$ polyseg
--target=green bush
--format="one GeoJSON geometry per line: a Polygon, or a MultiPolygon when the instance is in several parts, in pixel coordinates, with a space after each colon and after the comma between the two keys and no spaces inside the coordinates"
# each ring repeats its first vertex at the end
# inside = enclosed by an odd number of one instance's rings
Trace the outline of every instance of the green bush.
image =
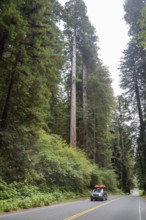
{"type": "Polygon", "coordinates": [[[27,199],[27,197],[23,199],[18,202],[18,207],[24,209],[31,208],[32,207],[32,203],[31,198],[28,197],[27,199]]]}
{"type": "Polygon", "coordinates": [[[51,193],[41,193],[39,192],[35,194],[30,196],[31,197],[21,197],[13,199],[11,199],[0,201],[0,211],[3,211],[8,212],[14,210],[21,209],[25,209],[33,207],[38,207],[50,205],[50,204],[55,203],[58,201],[63,201],[67,199],[73,199],[78,198],[82,195],[76,195],[75,193],[71,192],[64,192],[58,189],[51,193]]]}
{"type": "Polygon", "coordinates": [[[45,181],[49,186],[50,187],[56,186],[64,188],[68,191],[77,191],[82,192],[86,187],[90,185],[91,179],[91,174],[93,169],[93,165],[87,160],[84,153],[77,149],[70,148],[64,141],[57,136],[50,136],[44,132],[42,132],[40,140],[37,144],[38,144],[38,148],[37,155],[33,155],[32,157],[34,166],[34,168],[39,176],[44,177],[41,179],[45,179],[45,181]]]}
{"type": "Polygon", "coordinates": [[[3,201],[4,200],[20,197],[25,197],[30,196],[38,192],[39,190],[39,188],[38,187],[33,185],[34,186],[27,184],[14,182],[10,184],[8,184],[2,180],[0,180],[0,197],[3,201]]]}
{"type": "Polygon", "coordinates": [[[145,194],[144,190],[139,190],[139,194],[140,196],[144,196],[145,194]]]}
{"type": "Polygon", "coordinates": [[[40,189],[36,186],[28,184],[20,183],[16,183],[16,182],[12,184],[11,183],[11,187],[14,187],[16,190],[18,195],[21,196],[25,197],[29,197],[34,194],[38,192],[39,190],[40,189]]]}
{"type": "Polygon", "coordinates": [[[113,170],[109,170],[101,169],[96,165],[91,164],[82,151],[78,149],[69,147],[61,138],[55,135],[49,135],[42,131],[39,133],[40,137],[36,144],[35,152],[29,152],[29,156],[30,164],[29,168],[25,172],[25,183],[19,182],[15,182],[8,184],[0,178],[0,197],[3,201],[0,201],[0,211],[9,211],[19,209],[19,208],[24,209],[32,207],[37,207],[51,204],[58,201],[63,201],[66,199],[73,199],[78,198],[89,195],[89,188],[93,188],[95,184],[105,184],[110,191],[116,191],[117,187],[117,179],[115,174],[113,170]]]}
{"type": "Polygon", "coordinates": [[[108,170],[102,169],[104,170],[100,170],[101,174],[101,178],[102,184],[106,185],[108,189],[112,192],[118,191],[117,190],[118,186],[117,188],[118,183],[116,174],[115,174],[114,170],[110,169],[108,170]]]}
{"type": "Polygon", "coordinates": [[[9,185],[1,179],[0,180],[0,196],[1,200],[3,200],[16,197],[17,196],[17,192],[15,188],[13,187],[10,186],[12,185],[9,185]]]}
{"type": "Polygon", "coordinates": [[[93,165],[92,171],[91,174],[90,188],[92,188],[97,184],[101,184],[102,183],[101,176],[102,174],[99,169],[97,165],[93,165]]]}
{"type": "Polygon", "coordinates": [[[8,212],[13,210],[17,210],[19,206],[18,207],[18,203],[17,199],[13,200],[15,199],[10,199],[8,200],[4,200],[0,201],[0,211],[3,211],[8,212]]]}

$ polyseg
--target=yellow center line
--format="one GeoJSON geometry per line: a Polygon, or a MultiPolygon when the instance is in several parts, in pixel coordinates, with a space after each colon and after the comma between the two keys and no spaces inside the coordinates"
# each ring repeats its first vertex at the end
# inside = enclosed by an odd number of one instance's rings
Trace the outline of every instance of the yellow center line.
{"type": "Polygon", "coordinates": [[[72,220],[77,218],[88,213],[97,209],[101,207],[111,203],[120,199],[124,197],[119,197],[121,198],[114,199],[102,204],[92,208],[86,210],[82,212],[78,213],[74,215],[64,219],[65,220],[72,220]]]}

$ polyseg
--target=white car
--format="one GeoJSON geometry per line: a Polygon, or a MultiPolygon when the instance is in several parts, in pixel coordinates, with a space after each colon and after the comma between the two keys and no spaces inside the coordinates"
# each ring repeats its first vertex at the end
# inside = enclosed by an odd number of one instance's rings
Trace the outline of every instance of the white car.
{"type": "Polygon", "coordinates": [[[96,200],[103,200],[104,201],[108,199],[107,189],[106,186],[102,185],[96,185],[92,192],[91,191],[91,196],[90,197],[91,201],[96,200]]]}

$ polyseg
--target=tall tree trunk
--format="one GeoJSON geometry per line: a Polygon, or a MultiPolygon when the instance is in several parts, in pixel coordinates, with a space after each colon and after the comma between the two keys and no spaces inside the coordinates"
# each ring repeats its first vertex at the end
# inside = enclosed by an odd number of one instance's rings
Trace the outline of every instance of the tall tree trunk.
{"type": "MultiPolygon", "coordinates": [[[[143,162],[142,158],[141,157],[140,155],[140,161],[141,171],[141,175],[144,176],[145,164],[143,164],[146,162],[146,138],[145,127],[143,114],[142,109],[140,95],[138,83],[138,78],[135,66],[134,68],[134,78],[135,90],[137,102],[137,106],[139,118],[140,126],[140,136],[139,147],[138,151],[142,151],[144,155],[144,163],[143,162]]],[[[143,183],[144,190],[146,191],[146,183],[143,183]]]]}
{"type": "Polygon", "coordinates": [[[120,165],[121,169],[120,167],[121,171],[121,189],[124,190],[124,167],[125,153],[124,154],[125,150],[124,141],[123,134],[123,130],[121,126],[122,125],[119,125],[119,129],[120,143],[121,152],[120,165]]]}
{"type": "Polygon", "coordinates": [[[3,35],[1,39],[0,40],[0,59],[2,59],[5,45],[8,34],[9,33],[5,30],[4,32],[3,30],[3,35]]]}
{"type": "Polygon", "coordinates": [[[121,116],[122,112],[121,107],[121,102],[119,97],[119,120],[118,124],[119,122],[118,128],[119,126],[119,141],[121,152],[120,164],[120,168],[121,184],[121,189],[124,190],[124,174],[123,176],[124,172],[124,163],[123,165],[125,158],[125,151],[124,138],[123,134],[122,119],[122,114],[121,116]]]}
{"type": "Polygon", "coordinates": [[[70,125],[70,145],[74,147],[76,147],[76,30],[74,30],[73,38],[72,53],[72,71],[71,88],[71,108],[70,125]]]}
{"type": "MultiPolygon", "coordinates": [[[[139,150],[142,150],[144,154],[145,162],[146,160],[146,140],[145,127],[143,115],[141,103],[139,88],[138,83],[138,78],[136,70],[136,68],[134,68],[134,78],[135,90],[137,102],[138,113],[139,117],[140,125],[140,146],[138,147],[142,148],[139,150]]],[[[141,167],[142,170],[145,168],[141,167]]]]}
{"type": "Polygon", "coordinates": [[[13,87],[15,79],[16,70],[18,59],[18,55],[17,55],[14,66],[13,70],[10,77],[10,80],[7,93],[6,99],[5,101],[3,110],[1,120],[0,128],[3,129],[7,127],[7,121],[8,111],[9,105],[11,94],[13,87]]]}
{"type": "Polygon", "coordinates": [[[93,124],[94,122],[93,127],[93,162],[96,163],[96,124],[95,113],[95,109],[94,107],[93,118],[94,121],[93,124]]]}
{"type": "Polygon", "coordinates": [[[88,151],[88,111],[87,96],[87,70],[86,65],[83,61],[83,145],[85,150],[88,151]]]}
{"type": "Polygon", "coordinates": [[[142,142],[145,142],[146,140],[145,129],[143,116],[141,104],[140,93],[139,91],[138,80],[136,69],[134,69],[134,78],[135,90],[137,102],[138,113],[139,117],[140,125],[140,137],[142,142]]]}

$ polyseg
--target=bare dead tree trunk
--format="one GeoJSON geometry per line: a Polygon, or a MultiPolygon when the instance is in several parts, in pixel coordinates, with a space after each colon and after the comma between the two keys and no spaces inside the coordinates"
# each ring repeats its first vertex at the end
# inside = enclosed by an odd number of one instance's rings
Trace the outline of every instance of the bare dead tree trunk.
{"type": "Polygon", "coordinates": [[[87,72],[86,65],[83,61],[83,142],[84,148],[87,152],[88,150],[88,111],[87,96],[87,72]]]}
{"type": "Polygon", "coordinates": [[[73,40],[72,51],[72,71],[71,88],[71,108],[70,125],[70,145],[74,147],[76,147],[76,30],[74,30],[73,40]]]}

